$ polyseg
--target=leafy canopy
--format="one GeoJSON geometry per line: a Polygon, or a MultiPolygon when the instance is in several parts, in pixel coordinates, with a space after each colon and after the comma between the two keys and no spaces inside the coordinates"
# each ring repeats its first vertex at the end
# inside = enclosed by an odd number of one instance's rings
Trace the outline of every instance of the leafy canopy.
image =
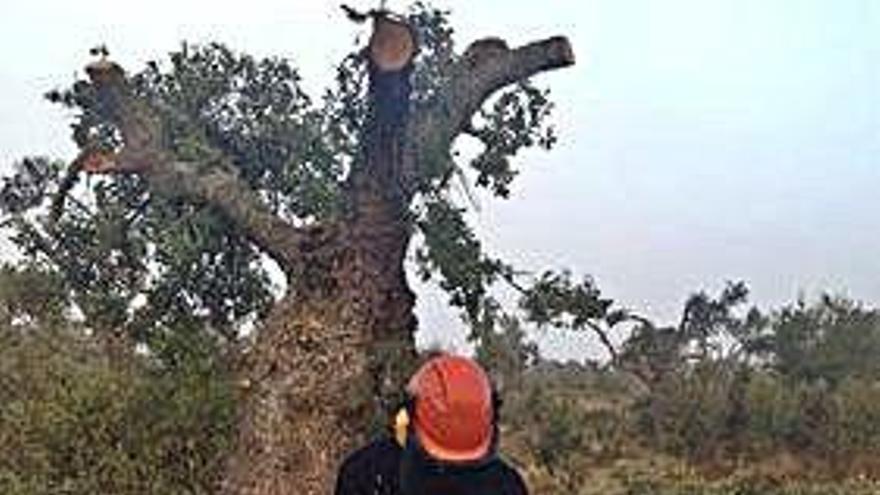
{"type": "MultiPolygon", "coordinates": [[[[0,209],[26,264],[56,276],[67,305],[78,308],[95,331],[122,333],[134,342],[156,347],[179,328],[200,328],[228,343],[240,338],[241,328],[269,312],[275,290],[265,257],[212,206],[155,194],[138,175],[86,177],[61,161],[38,157],[20,160],[0,187],[0,209]]],[[[366,70],[361,53],[354,51],[340,62],[333,84],[318,98],[305,94],[297,68],[283,58],[258,59],[218,44],[195,46],[185,44],[164,63],[151,62],[130,77],[135,92],[158,109],[164,125],[163,145],[178,158],[208,168],[221,156],[230,157],[236,172],[275,214],[296,224],[312,224],[340,216],[345,178],[359,158],[360,135],[367,113],[366,70]]],[[[516,173],[512,159],[526,147],[550,148],[556,139],[548,120],[552,106],[545,91],[525,81],[498,94],[477,113],[462,139],[474,142],[478,151],[467,157],[446,149],[432,150],[419,166],[418,197],[411,206],[412,222],[422,245],[414,247],[420,275],[437,281],[450,295],[450,303],[474,321],[491,304],[490,287],[499,280],[512,281],[520,272],[485,254],[451,189],[469,186],[467,177],[494,196],[507,198],[516,173]]],[[[420,47],[413,74],[413,108],[443,108],[439,88],[460,56],[455,49],[447,13],[417,2],[406,14],[419,35],[420,47]]],[[[49,92],[46,98],[73,111],[72,138],[80,148],[96,141],[109,150],[121,146],[118,130],[103,117],[101,98],[87,81],[77,80],[68,88],[49,92]]],[[[574,313],[585,314],[576,305],[594,306],[597,293],[589,281],[579,290],[557,278],[556,289],[581,291],[581,296],[540,298],[535,291],[551,288],[543,277],[540,289],[525,288],[529,301],[522,308],[543,315],[543,305],[565,303],[574,313]]]]}

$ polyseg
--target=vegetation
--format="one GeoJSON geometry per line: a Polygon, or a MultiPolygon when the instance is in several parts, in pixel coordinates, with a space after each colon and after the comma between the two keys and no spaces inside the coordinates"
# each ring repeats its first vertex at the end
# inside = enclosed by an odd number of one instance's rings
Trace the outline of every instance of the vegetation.
{"type": "Polygon", "coordinates": [[[53,286],[42,274],[7,270],[3,274],[0,331],[0,492],[7,494],[111,493],[116,494],[174,493],[211,493],[231,441],[235,404],[228,371],[217,357],[213,344],[193,333],[188,341],[175,342],[174,351],[150,356],[132,353],[124,361],[108,353],[103,341],[84,326],[62,321],[59,314],[64,308],[52,300],[52,292],[41,292],[39,288],[53,286]]]}
{"type": "MultiPolygon", "coordinates": [[[[801,301],[759,318],[752,312],[749,342],[760,343],[739,354],[729,350],[693,359],[680,358],[681,366],[662,375],[651,388],[626,367],[545,361],[517,319],[505,317],[498,330],[480,340],[476,353],[503,388],[503,451],[526,475],[534,493],[698,495],[768,494],[773,495],[853,495],[877,493],[880,483],[880,379],[870,359],[842,359],[880,341],[880,313],[846,300],[826,297],[811,305],[801,301]],[[795,366],[788,360],[795,348],[824,358],[824,366],[795,366]]],[[[211,494],[233,440],[237,388],[215,342],[196,331],[167,344],[164,352],[136,352],[123,358],[107,352],[107,341],[83,324],[71,321],[53,288],[52,274],[7,267],[2,273],[0,337],[0,492],[13,494],[86,493],[142,494],[147,493],[211,494]]],[[[739,327],[747,320],[730,317],[727,324],[739,327]]]]}
{"type": "MultiPolygon", "coordinates": [[[[510,454],[529,474],[537,493],[730,494],[837,494],[877,493],[880,472],[880,378],[873,359],[858,358],[880,341],[880,312],[841,298],[825,297],[811,305],[802,300],[764,316],[755,309],[740,311],[747,292],[742,284],[732,284],[716,299],[698,293],[687,302],[680,327],[650,330],[636,328],[624,347],[678,348],[674,355],[641,353],[639,364],[648,356],[656,356],[649,375],[640,366],[628,371],[626,361],[602,369],[578,363],[547,363],[537,359],[524,369],[518,386],[506,390],[506,446],[510,454]],[[645,340],[649,338],[685,340],[675,347],[645,340]],[[704,342],[709,352],[701,352],[698,343],[704,342]],[[638,377],[640,373],[651,378],[650,383],[638,377]]],[[[514,325],[507,340],[513,348],[525,346],[514,325]]],[[[483,359],[490,368],[495,366],[492,359],[483,359]]],[[[513,354],[509,348],[499,355],[513,354]]]]}

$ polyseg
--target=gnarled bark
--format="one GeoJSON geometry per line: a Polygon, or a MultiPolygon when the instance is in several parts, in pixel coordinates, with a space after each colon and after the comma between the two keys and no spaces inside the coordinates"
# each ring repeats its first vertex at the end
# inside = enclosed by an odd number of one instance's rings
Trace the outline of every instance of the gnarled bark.
{"type": "Polygon", "coordinates": [[[339,462],[373,425],[389,413],[387,400],[397,395],[415,357],[413,337],[416,325],[413,309],[415,298],[406,281],[403,265],[410,234],[400,203],[367,187],[357,195],[358,211],[328,238],[314,241],[315,251],[306,254],[308,271],[302,273],[296,292],[289,295],[264,326],[249,357],[246,374],[248,389],[236,449],[222,493],[232,495],[265,495],[279,493],[328,494],[339,462]]]}

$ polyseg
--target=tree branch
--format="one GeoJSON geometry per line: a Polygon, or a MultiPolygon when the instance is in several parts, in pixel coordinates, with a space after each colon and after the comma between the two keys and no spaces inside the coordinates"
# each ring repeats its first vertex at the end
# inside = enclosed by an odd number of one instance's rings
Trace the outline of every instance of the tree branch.
{"type": "Polygon", "coordinates": [[[462,58],[453,71],[453,75],[447,86],[444,97],[450,134],[457,135],[483,103],[491,94],[505,86],[522,80],[541,72],[574,65],[574,55],[569,41],[563,37],[554,37],[545,40],[534,42],[513,50],[509,49],[503,40],[496,38],[488,38],[474,42],[467,49],[462,58]]]}
{"type": "MultiPolygon", "coordinates": [[[[610,364],[614,366],[618,365],[620,354],[618,350],[614,345],[609,336],[608,331],[594,321],[586,319],[584,323],[599,339],[602,345],[608,353],[610,358],[610,364]]],[[[524,296],[528,296],[532,291],[517,282],[511,273],[502,273],[501,278],[512,288],[524,296]]]]}
{"type": "Polygon", "coordinates": [[[182,197],[197,202],[201,201],[217,208],[245,232],[247,237],[281,265],[288,274],[300,264],[303,247],[308,238],[306,230],[295,227],[269,210],[261,201],[255,191],[235,174],[234,169],[221,163],[207,167],[193,163],[169,160],[156,162],[144,174],[153,189],[165,194],[182,197]]]}
{"type": "Polygon", "coordinates": [[[307,232],[292,225],[269,210],[250,186],[239,178],[230,160],[218,152],[203,163],[180,162],[164,147],[161,138],[163,132],[161,115],[151,105],[134,94],[121,68],[113,62],[102,61],[87,66],[86,70],[98,93],[100,109],[120,130],[124,144],[118,152],[110,153],[87,146],[71,167],[94,173],[138,173],[145,177],[154,191],[163,194],[182,197],[195,202],[203,202],[217,208],[238,226],[252,242],[274,259],[289,273],[299,265],[302,245],[307,239],[307,232]]]}
{"type": "Polygon", "coordinates": [[[619,362],[619,353],[609,337],[607,332],[597,324],[591,321],[587,321],[586,324],[596,335],[605,349],[609,354],[611,366],[617,366],[619,362]]]}
{"type": "Polygon", "coordinates": [[[451,76],[440,91],[439,98],[440,103],[436,108],[414,115],[408,130],[408,143],[410,147],[404,172],[403,183],[411,193],[418,185],[420,162],[431,159],[430,154],[447,150],[457,136],[471,128],[471,118],[480,107],[495,91],[539,73],[573,65],[575,61],[573,50],[567,37],[554,37],[525,45],[511,50],[504,41],[498,38],[488,38],[476,41],[467,48],[462,57],[451,70],[451,76]]]}

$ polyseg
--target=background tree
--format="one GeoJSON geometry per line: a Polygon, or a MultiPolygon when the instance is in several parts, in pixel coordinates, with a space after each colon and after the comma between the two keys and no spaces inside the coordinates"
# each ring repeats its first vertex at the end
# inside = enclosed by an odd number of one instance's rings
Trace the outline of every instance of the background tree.
{"type": "Polygon", "coordinates": [[[752,308],[743,315],[740,309],[747,301],[748,289],[744,282],[728,283],[716,298],[704,292],[698,292],[689,297],[684,306],[681,319],[677,325],[660,327],[648,319],[638,318],[625,342],[620,357],[620,366],[633,372],[649,385],[662,381],[666,374],[688,370],[694,365],[709,360],[725,361],[734,366],[743,365],[752,355],[753,342],[767,322],[756,308],[752,308]]]}
{"type": "Polygon", "coordinates": [[[828,386],[836,386],[848,378],[870,379],[880,376],[880,364],[876,358],[880,353],[880,314],[877,310],[865,308],[854,301],[825,294],[816,304],[808,305],[803,299],[774,313],[771,323],[764,330],[749,340],[749,350],[771,369],[794,382],[822,382],[828,386]]]}

